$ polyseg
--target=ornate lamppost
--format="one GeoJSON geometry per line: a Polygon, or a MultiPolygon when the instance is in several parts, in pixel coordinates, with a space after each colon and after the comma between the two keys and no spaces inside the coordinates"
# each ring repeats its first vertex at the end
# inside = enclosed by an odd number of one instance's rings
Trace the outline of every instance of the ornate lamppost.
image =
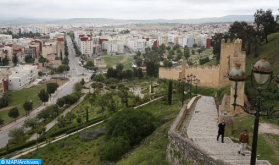
{"type": "Polygon", "coordinates": [[[199,79],[195,79],[197,80],[193,83],[196,85],[196,96],[197,94],[197,84],[201,83],[200,82],[200,80],[199,79]]]}
{"type": "Polygon", "coordinates": [[[182,106],[183,108],[184,94],[184,82],[186,81],[186,77],[181,78],[183,79],[179,78],[178,79],[179,85],[182,79],[182,89],[183,87],[182,92],[182,106]]]}
{"type": "Polygon", "coordinates": [[[192,83],[196,81],[196,76],[192,74],[191,74],[187,76],[187,81],[189,85],[190,91],[190,99],[191,97],[191,89],[192,83]]]}
{"type": "MultiPolygon", "coordinates": [[[[241,89],[242,85],[244,84],[245,80],[247,77],[242,69],[240,69],[240,64],[236,64],[236,67],[232,69],[228,75],[230,82],[231,87],[235,90],[234,99],[234,103],[232,104],[234,107],[234,111],[236,106],[240,107],[247,113],[255,116],[254,126],[253,137],[252,149],[251,160],[251,165],[255,165],[256,163],[256,158],[257,144],[258,134],[259,118],[262,116],[267,116],[271,115],[277,111],[279,111],[279,109],[273,109],[273,106],[269,108],[265,107],[263,104],[264,100],[261,96],[261,92],[267,89],[271,84],[272,80],[272,76],[274,67],[272,68],[268,61],[266,61],[266,57],[262,57],[262,59],[255,64],[252,68],[251,73],[251,83],[253,88],[258,91],[258,94],[255,100],[253,100],[254,102],[251,106],[247,106],[244,102],[244,106],[240,105],[236,103],[237,94],[237,90],[241,89]],[[268,84],[264,88],[255,86],[253,81],[253,77],[258,84],[264,84],[269,80],[268,84]]],[[[275,78],[279,89],[279,75],[275,78]]]]}

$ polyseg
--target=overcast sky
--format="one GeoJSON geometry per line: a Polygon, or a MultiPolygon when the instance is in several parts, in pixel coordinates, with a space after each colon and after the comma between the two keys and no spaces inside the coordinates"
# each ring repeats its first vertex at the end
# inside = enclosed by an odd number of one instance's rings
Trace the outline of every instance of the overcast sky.
{"type": "Polygon", "coordinates": [[[185,19],[192,18],[215,17],[219,17],[227,15],[253,15],[257,9],[272,9],[274,14],[279,14],[278,10],[279,6],[279,0],[0,0],[0,16],[9,17],[21,17],[44,18],[103,18],[126,19],[185,19]]]}

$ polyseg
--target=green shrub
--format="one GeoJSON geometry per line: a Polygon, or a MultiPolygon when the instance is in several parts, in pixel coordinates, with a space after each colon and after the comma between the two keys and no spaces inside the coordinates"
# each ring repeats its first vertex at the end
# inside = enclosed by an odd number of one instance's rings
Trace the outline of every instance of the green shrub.
{"type": "Polygon", "coordinates": [[[115,138],[121,136],[126,138],[130,141],[130,145],[132,146],[137,144],[141,142],[142,138],[143,139],[150,134],[156,129],[156,120],[154,116],[151,113],[144,110],[136,109],[126,109],[117,113],[109,120],[108,121],[106,128],[106,138],[109,139],[115,138]]]}
{"type": "Polygon", "coordinates": [[[99,150],[100,159],[103,160],[116,160],[118,159],[125,153],[130,149],[129,142],[129,140],[122,137],[122,136],[118,136],[120,137],[113,138],[107,142],[104,146],[100,147],[99,150]]]}

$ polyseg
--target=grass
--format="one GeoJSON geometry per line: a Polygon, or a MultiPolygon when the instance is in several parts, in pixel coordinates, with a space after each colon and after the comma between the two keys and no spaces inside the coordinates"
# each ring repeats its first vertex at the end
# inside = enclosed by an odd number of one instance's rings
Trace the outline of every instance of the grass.
{"type": "MultiPolygon", "coordinates": [[[[279,150],[279,142],[278,144],[279,137],[278,135],[270,134],[259,134],[258,138],[257,151],[257,155],[261,155],[256,157],[258,158],[256,159],[262,160],[266,160],[270,161],[271,164],[279,164],[279,154],[278,156],[279,150]]],[[[233,136],[233,137],[238,139],[240,134],[244,132],[245,128],[246,129],[248,130],[249,140],[249,146],[252,146],[253,134],[254,118],[253,116],[244,114],[245,115],[239,116],[241,115],[236,115],[234,116],[235,124],[232,130],[232,127],[226,129],[226,133],[225,136],[233,136]]],[[[259,120],[262,121],[262,118],[259,120]]]]}
{"type": "MultiPolygon", "coordinates": [[[[206,96],[210,96],[214,97],[216,93],[216,92],[219,90],[215,88],[203,87],[199,87],[198,85],[197,90],[197,94],[203,95],[206,96]]],[[[192,91],[192,93],[196,93],[196,88],[194,84],[191,89],[192,91]]]]}
{"type": "MultiPolygon", "coordinates": [[[[167,101],[161,101],[156,103],[148,105],[143,108],[152,113],[157,117],[158,121],[161,119],[169,119],[166,123],[158,127],[152,134],[142,141],[142,143],[126,154],[122,160],[115,162],[101,161],[98,155],[98,148],[105,143],[104,140],[104,136],[97,137],[98,139],[86,142],[80,140],[79,135],[80,133],[76,134],[54,143],[47,147],[40,149],[38,153],[34,152],[20,158],[23,159],[42,159],[43,164],[65,164],[69,165],[74,164],[92,164],[96,165],[113,164],[167,164],[166,159],[166,150],[168,142],[168,138],[167,133],[172,122],[180,111],[180,107],[178,106],[178,102],[173,102],[172,106],[165,105],[167,101]],[[74,144],[64,147],[60,146],[61,141],[71,142],[74,144]],[[163,107],[159,109],[157,108],[162,106],[163,107]],[[131,154],[132,151],[135,154],[131,154]]],[[[105,126],[105,123],[86,129],[96,129],[105,126]]]]}
{"type": "Polygon", "coordinates": [[[221,102],[223,98],[224,95],[226,94],[230,94],[230,91],[231,87],[229,86],[225,87],[224,87],[218,90],[217,93],[217,97],[219,102],[221,102]]]}
{"type": "MultiPolygon", "coordinates": [[[[249,75],[250,77],[251,71],[251,64],[254,64],[261,59],[261,56],[265,56],[267,57],[267,61],[271,64],[272,67],[275,66],[275,68],[273,72],[273,76],[277,76],[279,73],[279,65],[278,67],[279,57],[278,55],[279,51],[279,47],[276,45],[279,45],[279,33],[274,33],[269,35],[268,36],[268,43],[265,43],[265,41],[260,45],[258,49],[259,55],[258,57],[255,57],[254,49],[252,47],[251,50],[251,54],[247,56],[246,57],[246,68],[245,73],[249,75]]],[[[277,85],[273,79],[273,81],[268,89],[261,92],[262,99],[266,101],[262,104],[268,108],[272,107],[273,105],[274,109],[278,109],[279,107],[279,91],[277,85]]],[[[250,102],[254,99],[255,99],[258,94],[257,90],[255,90],[252,86],[250,82],[250,78],[249,77],[245,84],[245,94],[247,95],[250,102]]],[[[278,121],[279,115],[278,111],[277,113],[267,117],[263,117],[263,119],[267,122],[279,125],[278,121]]],[[[255,83],[256,86],[262,87],[266,86],[268,82],[267,83],[262,85],[257,85],[259,84],[255,83]]]]}
{"type": "MultiPolygon", "coordinates": [[[[20,116],[26,113],[22,106],[25,101],[28,100],[32,100],[33,104],[33,107],[35,107],[41,102],[37,94],[38,94],[40,90],[46,88],[46,84],[41,84],[43,85],[33,86],[28,89],[24,89],[16,91],[7,91],[7,93],[12,95],[12,98],[10,103],[9,106],[15,106],[18,108],[19,112],[19,116],[20,116]]],[[[13,118],[10,118],[8,115],[9,110],[3,110],[5,111],[0,111],[0,116],[3,120],[4,118],[4,123],[6,123],[13,120],[13,118]]]]}
{"type": "Polygon", "coordinates": [[[202,65],[218,65],[218,61],[215,59],[213,59],[208,62],[202,65]]]}

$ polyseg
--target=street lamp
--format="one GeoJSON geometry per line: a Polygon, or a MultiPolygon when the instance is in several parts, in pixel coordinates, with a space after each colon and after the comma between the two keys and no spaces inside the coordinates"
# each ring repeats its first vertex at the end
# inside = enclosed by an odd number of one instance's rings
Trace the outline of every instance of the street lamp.
{"type": "Polygon", "coordinates": [[[187,81],[189,85],[190,91],[190,99],[191,97],[191,88],[192,82],[195,82],[196,80],[196,76],[192,74],[191,74],[187,76],[187,81]]]}
{"type": "Polygon", "coordinates": [[[184,94],[184,82],[186,81],[186,77],[185,76],[181,79],[182,78],[178,78],[179,85],[182,79],[182,89],[183,87],[182,92],[182,106],[183,108],[184,94]]]}
{"type": "Polygon", "coordinates": [[[195,85],[196,83],[196,96],[197,94],[197,84],[201,83],[200,82],[199,78],[198,80],[197,78],[194,83],[195,85]]]}
{"type": "MultiPolygon", "coordinates": [[[[269,108],[265,107],[263,104],[264,100],[261,97],[261,92],[267,89],[271,84],[274,66],[273,69],[267,61],[265,56],[263,56],[260,61],[259,61],[252,67],[251,74],[251,81],[252,87],[258,91],[258,94],[254,103],[250,106],[247,106],[244,102],[244,106],[240,105],[236,103],[237,94],[237,90],[239,90],[243,85],[247,76],[241,68],[240,70],[240,64],[236,64],[235,68],[232,69],[228,75],[230,82],[231,87],[235,90],[234,99],[234,103],[232,104],[234,107],[234,111],[236,106],[240,107],[247,113],[255,116],[254,126],[253,139],[252,148],[251,161],[251,165],[255,165],[256,163],[256,158],[257,144],[258,134],[259,118],[262,116],[267,116],[271,115],[277,111],[279,111],[279,109],[273,109],[273,106],[269,108]],[[254,86],[253,77],[254,76],[255,81],[259,84],[263,84],[267,82],[269,78],[270,79],[266,87],[263,88],[254,86]]],[[[275,77],[279,89],[279,76],[275,77]]]]}

